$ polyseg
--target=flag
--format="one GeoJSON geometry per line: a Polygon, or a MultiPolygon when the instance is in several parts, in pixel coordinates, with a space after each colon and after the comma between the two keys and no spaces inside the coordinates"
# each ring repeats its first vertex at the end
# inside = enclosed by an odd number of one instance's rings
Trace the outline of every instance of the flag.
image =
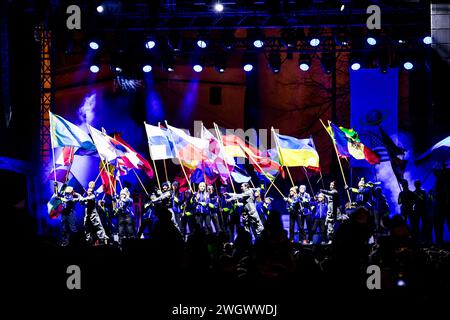
{"type": "Polygon", "coordinates": [[[111,164],[107,164],[102,160],[101,159],[99,168],[100,172],[100,177],[102,181],[103,190],[107,195],[111,195],[115,194],[116,182],[114,174],[115,166],[111,164]]]}
{"type": "Polygon", "coordinates": [[[49,112],[50,126],[50,132],[52,148],[70,146],[78,148],[79,154],[83,154],[83,151],[87,153],[96,151],[96,148],[92,140],[87,133],[80,128],[74,124],[55,114],[49,112]]]}
{"type": "Polygon", "coordinates": [[[53,180],[59,182],[64,183],[66,183],[67,180],[71,178],[71,174],[69,171],[68,167],[67,167],[61,166],[63,167],[59,167],[54,170],[51,171],[48,176],[48,180],[53,180]],[[56,180],[55,180],[55,176],[56,176],[56,180]]]}
{"type": "Polygon", "coordinates": [[[394,142],[386,132],[380,125],[379,129],[382,141],[388,152],[390,158],[391,157],[392,158],[398,156],[402,156],[405,154],[406,150],[396,145],[394,142]]]}
{"type": "Polygon", "coordinates": [[[254,166],[254,169],[258,172],[265,173],[270,179],[274,179],[275,175],[279,172],[283,172],[280,163],[274,160],[266,154],[261,152],[258,148],[244,142],[240,137],[233,135],[223,135],[223,141],[225,148],[230,147],[227,152],[229,156],[235,155],[235,156],[248,158],[250,163],[254,166]],[[237,151],[239,147],[241,151],[237,151]]]}
{"type": "Polygon", "coordinates": [[[358,134],[352,129],[347,129],[342,127],[338,127],[330,122],[329,130],[335,142],[338,152],[339,156],[343,157],[347,157],[351,156],[359,160],[365,160],[372,164],[380,164],[380,157],[374,152],[359,141],[358,134]]]}
{"type": "Polygon", "coordinates": [[[202,138],[208,141],[208,146],[206,156],[209,160],[216,161],[225,162],[226,164],[234,166],[236,164],[234,160],[233,156],[228,155],[225,149],[216,137],[208,130],[202,125],[202,138]]]}
{"type": "Polygon", "coordinates": [[[444,139],[440,141],[433,146],[427,151],[417,158],[416,161],[422,161],[428,159],[435,161],[439,163],[449,163],[450,161],[450,136],[449,136],[444,139]]]}
{"type": "Polygon", "coordinates": [[[154,174],[153,170],[149,163],[143,156],[138,153],[129,145],[116,133],[111,141],[116,147],[122,149],[123,155],[118,158],[118,162],[120,158],[120,165],[121,165],[129,169],[141,169],[146,173],[149,178],[153,178],[154,174]]]}
{"type": "Polygon", "coordinates": [[[278,144],[278,151],[280,156],[280,160],[282,165],[288,167],[294,167],[299,166],[306,167],[319,168],[319,156],[312,142],[312,138],[304,139],[298,139],[294,137],[279,134],[274,131],[275,138],[278,144]]]}
{"type": "Polygon", "coordinates": [[[170,133],[170,137],[173,143],[174,147],[177,157],[185,163],[189,167],[195,166],[204,159],[206,159],[206,151],[208,147],[208,142],[207,140],[191,136],[181,129],[177,128],[167,125],[167,128],[170,133]]]}
{"type": "Polygon", "coordinates": [[[56,165],[65,166],[70,166],[73,161],[75,152],[75,147],[69,146],[65,146],[67,147],[63,147],[60,153],[55,162],[56,165]]]}
{"type": "Polygon", "coordinates": [[[153,160],[157,160],[170,159],[175,158],[175,154],[173,144],[166,129],[155,126],[150,125],[145,123],[145,127],[149,146],[150,155],[153,160]]]}
{"type": "Polygon", "coordinates": [[[224,151],[228,157],[238,157],[247,158],[247,156],[241,146],[243,142],[240,138],[234,135],[223,135],[222,138],[223,143],[224,147],[224,151]]]}
{"type": "Polygon", "coordinates": [[[61,200],[54,194],[53,194],[47,204],[48,213],[51,219],[54,219],[58,217],[61,213],[63,209],[63,204],[61,200]]]}
{"type": "Polygon", "coordinates": [[[104,161],[111,162],[119,156],[124,154],[123,150],[120,150],[116,148],[115,144],[112,143],[112,138],[103,132],[96,129],[88,124],[87,125],[89,131],[94,142],[101,159],[104,161]]]}
{"type": "Polygon", "coordinates": [[[236,165],[231,173],[231,176],[236,183],[246,183],[250,181],[251,179],[251,178],[244,168],[242,166],[236,165]]]}

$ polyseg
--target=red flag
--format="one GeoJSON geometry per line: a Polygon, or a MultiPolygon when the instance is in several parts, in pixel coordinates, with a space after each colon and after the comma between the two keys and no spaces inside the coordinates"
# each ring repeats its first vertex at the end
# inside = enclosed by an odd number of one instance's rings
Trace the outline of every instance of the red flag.
{"type": "Polygon", "coordinates": [[[130,169],[139,169],[143,170],[147,174],[149,178],[153,178],[154,174],[153,170],[148,161],[142,156],[138,153],[129,145],[116,133],[111,141],[114,145],[123,151],[125,153],[119,157],[123,162],[122,165],[130,169]]]}
{"type": "Polygon", "coordinates": [[[107,164],[101,160],[100,163],[100,177],[102,181],[103,191],[108,195],[112,195],[115,193],[116,185],[116,180],[114,176],[114,174],[115,166],[111,164],[107,164]]]}

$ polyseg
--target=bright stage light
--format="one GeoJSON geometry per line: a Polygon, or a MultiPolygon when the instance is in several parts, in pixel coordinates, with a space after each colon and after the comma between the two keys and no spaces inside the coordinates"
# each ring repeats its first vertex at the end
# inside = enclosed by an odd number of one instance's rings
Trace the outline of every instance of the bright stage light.
{"type": "Polygon", "coordinates": [[[413,63],[408,61],[403,64],[405,65],[403,65],[406,70],[412,70],[414,67],[413,63]]]}
{"type": "Polygon", "coordinates": [[[307,63],[301,63],[299,66],[299,67],[301,70],[306,72],[307,71],[311,68],[310,67],[307,63]]]}
{"type": "Polygon", "coordinates": [[[97,42],[93,41],[92,40],[89,44],[89,46],[92,50],[96,50],[99,49],[99,44],[97,42]]]}
{"type": "Polygon", "coordinates": [[[263,47],[264,43],[262,40],[258,39],[253,42],[254,47],[259,48],[263,47]]]}
{"type": "Polygon", "coordinates": [[[156,46],[156,42],[154,40],[150,40],[146,42],[145,47],[150,50],[151,49],[155,47],[156,46]]]}
{"type": "Polygon", "coordinates": [[[200,64],[196,64],[193,66],[193,70],[198,73],[201,72],[202,72],[203,68],[200,64]]]}
{"type": "Polygon", "coordinates": [[[98,13],[103,13],[104,11],[104,7],[102,5],[98,5],[96,9],[98,13]]]}
{"type": "Polygon", "coordinates": [[[214,7],[214,11],[218,12],[222,12],[224,10],[224,6],[219,2],[215,4],[214,7]]]}
{"type": "Polygon", "coordinates": [[[310,40],[310,44],[312,47],[316,47],[319,46],[320,42],[321,41],[317,38],[314,38],[310,40]]]}
{"type": "Polygon", "coordinates": [[[376,39],[372,37],[368,37],[367,39],[367,43],[372,46],[376,45],[377,41],[376,39]]]}
{"type": "Polygon", "coordinates": [[[148,65],[144,65],[143,68],[142,67],[143,72],[147,73],[152,71],[152,66],[148,65]]]}
{"type": "Polygon", "coordinates": [[[309,70],[311,65],[311,56],[308,54],[300,54],[298,63],[300,70],[301,70],[305,72],[309,70]]]}
{"type": "Polygon", "coordinates": [[[431,36],[427,36],[423,38],[423,43],[427,45],[433,44],[432,43],[432,38],[431,36]]]}
{"type": "Polygon", "coordinates": [[[93,73],[95,73],[99,72],[100,68],[96,65],[91,65],[90,67],[90,71],[93,73]]]}
{"type": "Polygon", "coordinates": [[[351,69],[354,71],[356,71],[360,69],[361,67],[360,63],[356,62],[354,62],[353,64],[352,62],[351,69]]]}
{"type": "Polygon", "coordinates": [[[197,41],[197,46],[201,48],[206,48],[207,46],[207,42],[204,40],[201,39],[197,41]]]}
{"type": "Polygon", "coordinates": [[[248,63],[244,65],[243,68],[245,72],[251,72],[253,69],[253,65],[249,63],[248,63]]]}

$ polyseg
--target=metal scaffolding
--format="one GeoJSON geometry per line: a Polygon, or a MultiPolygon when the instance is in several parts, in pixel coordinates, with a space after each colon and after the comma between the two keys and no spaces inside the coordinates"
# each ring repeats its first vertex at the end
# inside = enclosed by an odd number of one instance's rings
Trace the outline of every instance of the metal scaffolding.
{"type": "Polygon", "coordinates": [[[39,133],[40,137],[39,158],[41,167],[46,167],[51,159],[51,143],[50,132],[49,111],[53,110],[54,100],[53,80],[52,57],[51,32],[44,27],[44,25],[39,25],[36,29],[36,34],[38,37],[40,44],[40,126],[39,133]]]}

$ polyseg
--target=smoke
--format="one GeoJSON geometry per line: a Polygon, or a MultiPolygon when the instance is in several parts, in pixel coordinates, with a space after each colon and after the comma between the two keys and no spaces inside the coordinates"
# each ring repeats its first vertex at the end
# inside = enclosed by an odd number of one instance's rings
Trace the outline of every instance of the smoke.
{"type": "Polygon", "coordinates": [[[96,93],[93,93],[92,95],[86,96],[81,106],[78,111],[78,115],[80,120],[83,124],[91,124],[95,117],[95,113],[94,111],[96,104],[96,93]]]}
{"type": "MultiPolygon", "coordinates": [[[[402,133],[400,132],[397,136],[393,135],[392,137],[393,141],[397,141],[397,144],[407,150],[403,158],[408,161],[403,178],[408,181],[410,190],[414,190],[414,181],[419,179],[422,183],[422,186],[427,192],[435,186],[435,178],[432,173],[433,167],[431,163],[425,163],[421,165],[416,165],[414,162],[415,158],[413,152],[413,140],[410,134],[402,133]]],[[[400,187],[392,169],[390,162],[384,162],[376,167],[378,180],[382,182],[383,186],[383,190],[390,206],[392,214],[399,213],[398,199],[398,195],[400,191],[400,187]]]]}

